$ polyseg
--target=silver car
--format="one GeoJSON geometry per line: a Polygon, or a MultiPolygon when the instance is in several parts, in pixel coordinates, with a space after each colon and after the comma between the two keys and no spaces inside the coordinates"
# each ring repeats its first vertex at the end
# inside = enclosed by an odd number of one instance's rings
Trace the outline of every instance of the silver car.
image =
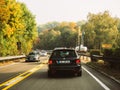
{"type": "Polygon", "coordinates": [[[47,56],[47,52],[45,51],[41,51],[40,54],[42,56],[47,56]]]}
{"type": "Polygon", "coordinates": [[[35,51],[34,52],[30,52],[26,57],[26,62],[33,61],[40,61],[40,56],[39,52],[35,51]]]}

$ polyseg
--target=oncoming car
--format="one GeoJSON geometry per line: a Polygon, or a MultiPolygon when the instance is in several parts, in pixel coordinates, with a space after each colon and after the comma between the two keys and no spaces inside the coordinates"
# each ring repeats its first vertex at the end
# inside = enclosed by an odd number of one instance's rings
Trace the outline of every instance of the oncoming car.
{"type": "Polygon", "coordinates": [[[81,76],[82,75],[81,64],[80,58],[77,53],[74,49],[64,48],[62,49],[57,49],[53,50],[53,51],[50,57],[49,56],[48,67],[48,77],[50,77],[54,75],[56,73],[62,71],[63,73],[69,71],[75,74],[77,74],[77,76],[81,76]]]}
{"type": "Polygon", "coordinates": [[[26,62],[33,61],[40,61],[40,56],[39,52],[35,51],[31,52],[26,56],[26,62]]]}

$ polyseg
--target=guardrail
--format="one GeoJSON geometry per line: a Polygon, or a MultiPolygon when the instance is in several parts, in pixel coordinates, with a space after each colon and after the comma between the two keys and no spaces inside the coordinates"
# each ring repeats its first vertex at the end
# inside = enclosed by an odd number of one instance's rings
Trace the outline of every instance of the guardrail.
{"type": "Polygon", "coordinates": [[[81,56],[85,56],[89,57],[94,61],[96,61],[100,59],[108,62],[119,63],[120,63],[120,57],[112,57],[108,56],[96,55],[92,55],[92,56],[84,54],[80,54],[81,56]]]}
{"type": "Polygon", "coordinates": [[[117,63],[120,63],[120,57],[109,57],[103,56],[103,60],[105,61],[117,63]]]}
{"type": "Polygon", "coordinates": [[[22,55],[18,56],[10,56],[4,57],[0,57],[0,62],[10,61],[18,59],[21,59],[27,57],[25,55],[22,55]]]}

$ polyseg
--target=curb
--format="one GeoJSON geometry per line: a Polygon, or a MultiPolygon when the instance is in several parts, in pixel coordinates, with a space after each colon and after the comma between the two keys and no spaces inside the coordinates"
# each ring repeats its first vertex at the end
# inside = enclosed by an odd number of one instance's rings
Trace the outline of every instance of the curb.
{"type": "Polygon", "coordinates": [[[113,80],[119,84],[120,84],[120,80],[117,80],[115,77],[111,76],[104,72],[95,68],[94,66],[89,66],[91,65],[86,64],[87,66],[93,69],[106,76],[113,80]]]}

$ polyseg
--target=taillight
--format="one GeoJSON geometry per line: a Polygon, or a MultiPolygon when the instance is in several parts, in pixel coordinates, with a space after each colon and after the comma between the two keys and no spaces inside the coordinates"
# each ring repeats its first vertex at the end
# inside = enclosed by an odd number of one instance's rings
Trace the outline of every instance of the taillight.
{"type": "Polygon", "coordinates": [[[54,62],[51,60],[49,60],[48,64],[52,64],[54,62]]]}
{"type": "Polygon", "coordinates": [[[80,59],[76,59],[76,64],[80,64],[80,59]]]}

